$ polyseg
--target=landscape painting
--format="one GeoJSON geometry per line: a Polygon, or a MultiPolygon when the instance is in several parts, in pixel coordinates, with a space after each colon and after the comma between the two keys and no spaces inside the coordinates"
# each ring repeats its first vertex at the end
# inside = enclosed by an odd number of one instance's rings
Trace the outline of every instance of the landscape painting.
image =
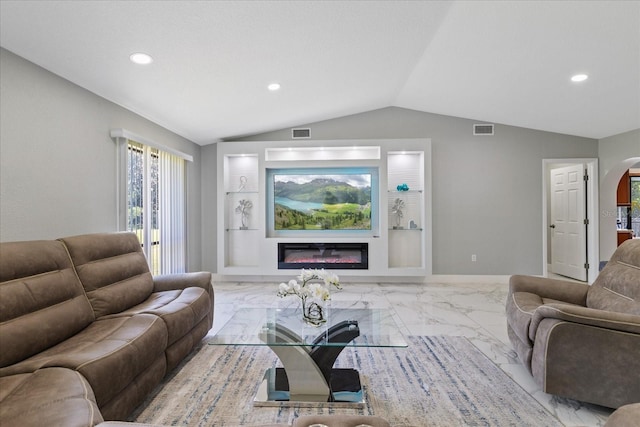
{"type": "Polygon", "coordinates": [[[286,171],[273,174],[274,230],[371,230],[372,174],[341,171],[334,173],[322,172],[322,168],[301,173],[293,173],[286,171]]]}

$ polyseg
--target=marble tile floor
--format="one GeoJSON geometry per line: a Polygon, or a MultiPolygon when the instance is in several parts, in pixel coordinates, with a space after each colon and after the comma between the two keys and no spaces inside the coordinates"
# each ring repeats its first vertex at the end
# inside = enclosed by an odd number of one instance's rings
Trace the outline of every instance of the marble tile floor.
{"type": "MultiPolygon", "coordinates": [[[[519,361],[509,342],[506,330],[505,303],[508,287],[507,283],[418,283],[350,283],[343,281],[343,290],[332,293],[332,307],[356,307],[393,308],[398,326],[404,335],[448,335],[465,336],[528,393],[558,418],[566,426],[602,426],[613,410],[547,394],[536,385],[528,371],[519,361]]],[[[291,296],[283,299],[276,296],[278,282],[243,283],[215,282],[215,308],[213,329],[208,334],[212,335],[223,326],[238,307],[286,306],[298,303],[297,298],[291,296]]]]}

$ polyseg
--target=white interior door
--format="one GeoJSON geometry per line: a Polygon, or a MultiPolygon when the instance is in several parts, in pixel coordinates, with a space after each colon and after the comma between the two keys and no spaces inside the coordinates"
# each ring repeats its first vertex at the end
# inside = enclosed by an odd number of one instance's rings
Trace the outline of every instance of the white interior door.
{"type": "Polygon", "coordinates": [[[583,281],[587,280],[586,257],[587,252],[586,243],[586,214],[584,168],[584,164],[577,164],[569,166],[551,169],[550,173],[551,197],[551,268],[554,273],[583,281]]]}

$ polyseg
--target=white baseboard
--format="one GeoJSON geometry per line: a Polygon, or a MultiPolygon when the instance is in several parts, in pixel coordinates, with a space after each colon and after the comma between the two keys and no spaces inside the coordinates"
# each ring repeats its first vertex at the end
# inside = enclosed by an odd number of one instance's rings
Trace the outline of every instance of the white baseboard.
{"type": "Polygon", "coordinates": [[[508,284],[510,275],[432,275],[426,277],[424,281],[426,283],[482,283],[480,284],[495,283],[508,284]]]}
{"type": "MultiPolygon", "coordinates": [[[[441,284],[454,283],[503,284],[507,284],[511,275],[430,275],[417,277],[409,276],[346,276],[341,278],[341,281],[347,283],[409,283],[413,284],[418,283],[443,283],[441,284]]],[[[213,277],[214,282],[239,282],[276,283],[285,282],[294,278],[300,273],[296,270],[291,270],[291,274],[275,275],[246,275],[248,276],[214,274],[213,277]]]]}

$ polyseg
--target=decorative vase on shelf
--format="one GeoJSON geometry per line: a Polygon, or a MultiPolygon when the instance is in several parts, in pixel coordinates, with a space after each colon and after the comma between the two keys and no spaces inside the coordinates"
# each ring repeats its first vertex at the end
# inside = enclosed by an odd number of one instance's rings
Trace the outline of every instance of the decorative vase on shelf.
{"type": "Polygon", "coordinates": [[[305,323],[314,326],[319,326],[327,322],[326,304],[330,297],[329,287],[332,286],[341,289],[338,276],[323,269],[302,269],[298,279],[293,279],[286,283],[280,283],[277,295],[280,297],[285,297],[291,295],[295,295],[299,297],[301,301],[302,311],[302,318],[305,323]]]}

